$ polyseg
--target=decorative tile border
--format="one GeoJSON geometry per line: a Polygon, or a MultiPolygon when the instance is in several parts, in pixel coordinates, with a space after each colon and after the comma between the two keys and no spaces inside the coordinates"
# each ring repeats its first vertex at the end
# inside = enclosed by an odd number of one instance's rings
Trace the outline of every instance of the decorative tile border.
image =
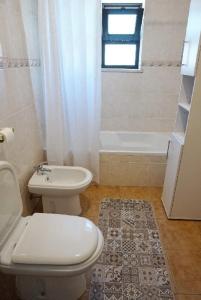
{"type": "MultiPolygon", "coordinates": [[[[0,57],[0,69],[12,68],[29,67],[38,67],[41,65],[40,60],[41,59],[32,59],[16,58],[0,57]]],[[[143,61],[142,64],[142,66],[147,67],[180,67],[181,65],[182,64],[178,61],[143,61]]]]}
{"type": "Polygon", "coordinates": [[[142,66],[147,67],[179,67],[181,66],[181,62],[177,61],[142,61],[142,66]]]}
{"type": "Polygon", "coordinates": [[[29,67],[39,67],[40,65],[40,60],[38,59],[32,59],[16,58],[0,57],[0,69],[12,68],[29,67]]]}

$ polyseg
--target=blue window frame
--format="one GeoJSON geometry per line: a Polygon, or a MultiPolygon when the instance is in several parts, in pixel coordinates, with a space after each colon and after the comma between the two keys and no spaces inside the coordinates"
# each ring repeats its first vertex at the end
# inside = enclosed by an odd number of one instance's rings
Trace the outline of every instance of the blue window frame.
{"type": "Polygon", "coordinates": [[[102,68],[115,68],[138,69],[139,67],[140,44],[141,38],[141,28],[143,15],[143,11],[142,4],[103,4],[102,17],[102,68]],[[127,30],[120,28],[124,27],[123,20],[127,21],[128,17],[133,22],[127,23],[127,30]],[[111,20],[114,20],[114,15],[118,26],[117,31],[114,30],[115,23],[111,24],[111,20]],[[121,16],[125,16],[122,19],[121,16]],[[119,24],[117,23],[119,18],[119,24]],[[129,25],[132,28],[128,28],[129,25]]]}

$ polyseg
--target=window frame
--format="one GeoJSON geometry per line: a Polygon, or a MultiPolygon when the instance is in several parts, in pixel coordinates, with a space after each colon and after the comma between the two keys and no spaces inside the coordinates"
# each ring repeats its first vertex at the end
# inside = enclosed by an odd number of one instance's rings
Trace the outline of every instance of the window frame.
{"type": "Polygon", "coordinates": [[[110,68],[119,69],[139,69],[140,44],[141,40],[141,31],[143,15],[144,10],[142,7],[142,3],[138,4],[125,4],[127,3],[119,4],[103,4],[102,7],[102,69],[112,69],[110,68]],[[127,44],[136,45],[136,50],[135,65],[105,65],[105,44],[127,44]],[[134,34],[108,34],[108,14],[118,14],[122,15],[131,14],[136,14],[136,25],[134,34]]]}

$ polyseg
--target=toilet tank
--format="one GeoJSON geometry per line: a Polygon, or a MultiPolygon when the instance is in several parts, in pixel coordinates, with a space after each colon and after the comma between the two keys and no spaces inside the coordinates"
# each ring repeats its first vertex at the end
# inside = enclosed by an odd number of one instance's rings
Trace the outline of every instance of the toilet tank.
{"type": "Polygon", "coordinates": [[[20,193],[19,184],[14,169],[11,164],[5,161],[0,161],[0,251],[9,234],[11,233],[19,221],[21,217],[22,211],[22,202],[20,193]]]}

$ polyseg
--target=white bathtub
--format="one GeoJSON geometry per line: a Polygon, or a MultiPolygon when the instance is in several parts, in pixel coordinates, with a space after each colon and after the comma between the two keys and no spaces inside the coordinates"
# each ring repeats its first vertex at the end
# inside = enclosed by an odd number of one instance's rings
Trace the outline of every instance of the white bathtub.
{"type": "Polygon", "coordinates": [[[100,150],[100,183],[104,185],[119,186],[162,186],[164,180],[166,165],[166,155],[170,133],[144,132],[124,132],[102,131],[100,135],[100,141],[101,145],[100,150]]]}
{"type": "Polygon", "coordinates": [[[162,154],[166,155],[170,133],[146,132],[129,132],[125,131],[120,132],[110,131],[101,131],[100,136],[100,144],[101,142],[100,152],[118,153],[141,154],[145,153],[150,154],[162,154]]]}

